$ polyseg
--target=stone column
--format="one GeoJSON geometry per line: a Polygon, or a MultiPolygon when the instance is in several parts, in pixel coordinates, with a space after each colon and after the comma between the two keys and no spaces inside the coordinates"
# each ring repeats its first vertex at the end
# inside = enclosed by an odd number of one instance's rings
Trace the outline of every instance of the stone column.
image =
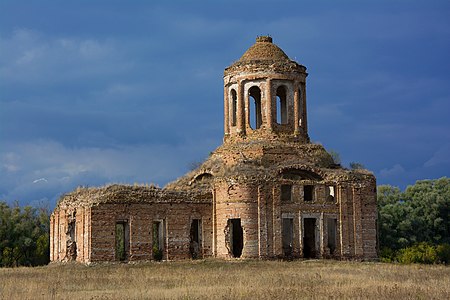
{"type": "Polygon", "coordinates": [[[272,93],[271,80],[269,77],[266,81],[266,109],[267,127],[268,129],[272,129],[273,116],[272,115],[272,93]]]}
{"type": "Polygon", "coordinates": [[[261,185],[258,185],[258,234],[259,258],[265,258],[268,256],[267,249],[268,235],[266,211],[265,197],[266,197],[265,189],[263,189],[261,185]]]}
{"type": "Polygon", "coordinates": [[[273,200],[272,205],[273,203],[272,217],[273,225],[273,248],[274,252],[273,253],[275,257],[277,256],[281,256],[283,255],[282,246],[282,238],[281,240],[282,233],[282,229],[281,206],[280,199],[279,195],[280,191],[273,188],[272,196],[273,200]]]}
{"type": "Polygon", "coordinates": [[[362,216],[361,197],[361,189],[354,186],[352,190],[353,194],[353,224],[354,254],[356,258],[362,258],[364,253],[363,248],[363,239],[362,224],[361,220],[362,216]]]}
{"type": "Polygon", "coordinates": [[[212,235],[212,255],[213,257],[217,257],[217,230],[216,203],[216,188],[213,189],[212,214],[212,228],[213,226],[212,235]]]}
{"type": "Polygon", "coordinates": [[[50,219],[50,256],[50,261],[55,261],[54,250],[55,233],[54,214],[51,214],[50,219]]]}
{"type": "Polygon", "coordinates": [[[300,99],[299,94],[299,86],[298,82],[295,82],[294,85],[294,135],[298,135],[299,133],[299,103],[300,99]]]}
{"type": "Polygon", "coordinates": [[[301,86],[301,97],[302,105],[301,103],[302,111],[302,123],[303,133],[306,135],[308,135],[307,121],[307,115],[306,96],[306,83],[302,83],[301,86]]]}
{"type": "Polygon", "coordinates": [[[229,107],[229,97],[228,88],[226,85],[224,88],[224,134],[227,135],[230,133],[230,129],[229,114],[230,116],[229,107]]]}
{"type": "Polygon", "coordinates": [[[238,84],[237,99],[237,130],[238,134],[245,134],[245,121],[244,116],[245,108],[244,110],[245,105],[244,92],[243,82],[239,80],[238,84]]]}

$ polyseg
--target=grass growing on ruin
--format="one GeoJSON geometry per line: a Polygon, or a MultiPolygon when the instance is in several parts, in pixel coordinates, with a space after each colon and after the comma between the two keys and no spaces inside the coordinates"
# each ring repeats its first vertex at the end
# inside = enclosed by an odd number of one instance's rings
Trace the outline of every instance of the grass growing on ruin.
{"type": "Polygon", "coordinates": [[[450,299],[450,267],[427,265],[405,265],[327,261],[236,261],[201,260],[195,261],[105,265],[87,266],[72,264],[30,268],[0,269],[0,299],[7,299],[177,299],[248,299],[341,298],[387,298],[450,299]]]}

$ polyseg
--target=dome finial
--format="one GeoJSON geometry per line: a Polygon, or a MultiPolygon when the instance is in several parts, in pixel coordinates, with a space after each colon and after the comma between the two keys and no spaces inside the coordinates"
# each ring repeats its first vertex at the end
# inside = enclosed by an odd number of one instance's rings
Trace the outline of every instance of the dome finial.
{"type": "Polygon", "coordinates": [[[271,43],[273,42],[272,37],[271,38],[268,34],[267,36],[257,36],[256,41],[257,42],[266,42],[271,43]]]}

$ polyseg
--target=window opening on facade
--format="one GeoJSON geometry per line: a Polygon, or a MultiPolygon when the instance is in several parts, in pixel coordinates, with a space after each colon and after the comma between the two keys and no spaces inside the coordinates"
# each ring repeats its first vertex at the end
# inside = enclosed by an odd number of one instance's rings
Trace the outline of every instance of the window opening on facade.
{"type": "Polygon", "coordinates": [[[201,255],[201,220],[199,219],[193,219],[191,223],[190,234],[190,253],[192,258],[195,259],[199,258],[201,255]]]}
{"type": "Polygon", "coordinates": [[[152,227],[152,233],[153,241],[152,248],[153,258],[156,260],[161,260],[163,259],[164,247],[164,231],[163,222],[161,221],[154,221],[152,227]]]}
{"type": "Polygon", "coordinates": [[[314,258],[317,256],[316,245],[316,219],[314,218],[304,218],[304,227],[303,248],[303,254],[304,258],[314,258]]]}
{"type": "Polygon", "coordinates": [[[286,94],[286,89],[283,85],[277,88],[276,96],[277,98],[277,123],[280,124],[287,124],[288,122],[288,112],[286,94]]]}
{"type": "Polygon", "coordinates": [[[121,221],[116,223],[115,228],[115,254],[116,260],[120,261],[124,261],[127,260],[128,256],[129,244],[129,235],[128,222],[124,221],[121,221]]]}
{"type": "Polygon", "coordinates": [[[333,218],[328,218],[327,221],[327,246],[330,252],[330,255],[333,255],[336,249],[337,241],[336,239],[337,235],[337,219],[333,218]]]}
{"type": "Polygon", "coordinates": [[[282,245],[283,253],[284,257],[291,257],[293,253],[293,240],[294,236],[293,219],[291,218],[282,218],[282,245]]]}
{"type": "Polygon", "coordinates": [[[261,92],[259,88],[255,86],[254,86],[249,89],[249,105],[250,123],[250,127],[253,129],[258,129],[261,127],[262,123],[262,119],[261,98],[261,92]]]}
{"type": "Polygon", "coordinates": [[[327,201],[332,202],[336,201],[335,200],[335,187],[333,186],[327,186],[326,190],[327,192],[327,201]]]}
{"type": "Polygon", "coordinates": [[[231,126],[236,126],[237,120],[237,94],[235,90],[233,88],[231,91],[231,126]]]}
{"type": "Polygon", "coordinates": [[[242,219],[239,218],[235,219],[229,219],[228,222],[228,226],[230,229],[230,237],[229,235],[231,249],[231,253],[233,257],[238,258],[241,256],[243,248],[243,230],[241,224],[241,220],[242,219]]]}
{"type": "Polygon", "coordinates": [[[304,188],[304,201],[314,201],[314,186],[312,185],[305,185],[304,188]]]}
{"type": "Polygon", "coordinates": [[[292,201],[292,185],[288,184],[285,184],[281,185],[281,201],[284,202],[288,202],[292,201]]]}

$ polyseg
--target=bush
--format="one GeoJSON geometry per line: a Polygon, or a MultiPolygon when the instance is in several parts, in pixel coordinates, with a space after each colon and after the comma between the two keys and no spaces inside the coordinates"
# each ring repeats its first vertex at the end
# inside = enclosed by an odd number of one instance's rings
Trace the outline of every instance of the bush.
{"type": "Polygon", "coordinates": [[[380,252],[380,258],[381,262],[391,263],[396,261],[396,257],[397,253],[392,249],[387,247],[383,247],[380,252]]]}
{"type": "Polygon", "coordinates": [[[425,242],[423,242],[413,246],[399,250],[397,257],[397,260],[401,263],[407,264],[414,263],[432,264],[439,263],[439,257],[435,246],[425,242]]]}
{"type": "Polygon", "coordinates": [[[161,261],[163,258],[163,252],[159,249],[158,245],[154,245],[152,251],[153,249],[153,258],[157,261],[161,261]]]}
{"type": "Polygon", "coordinates": [[[446,264],[446,265],[450,263],[450,244],[442,244],[437,246],[436,250],[439,260],[440,263],[446,264]]]}

